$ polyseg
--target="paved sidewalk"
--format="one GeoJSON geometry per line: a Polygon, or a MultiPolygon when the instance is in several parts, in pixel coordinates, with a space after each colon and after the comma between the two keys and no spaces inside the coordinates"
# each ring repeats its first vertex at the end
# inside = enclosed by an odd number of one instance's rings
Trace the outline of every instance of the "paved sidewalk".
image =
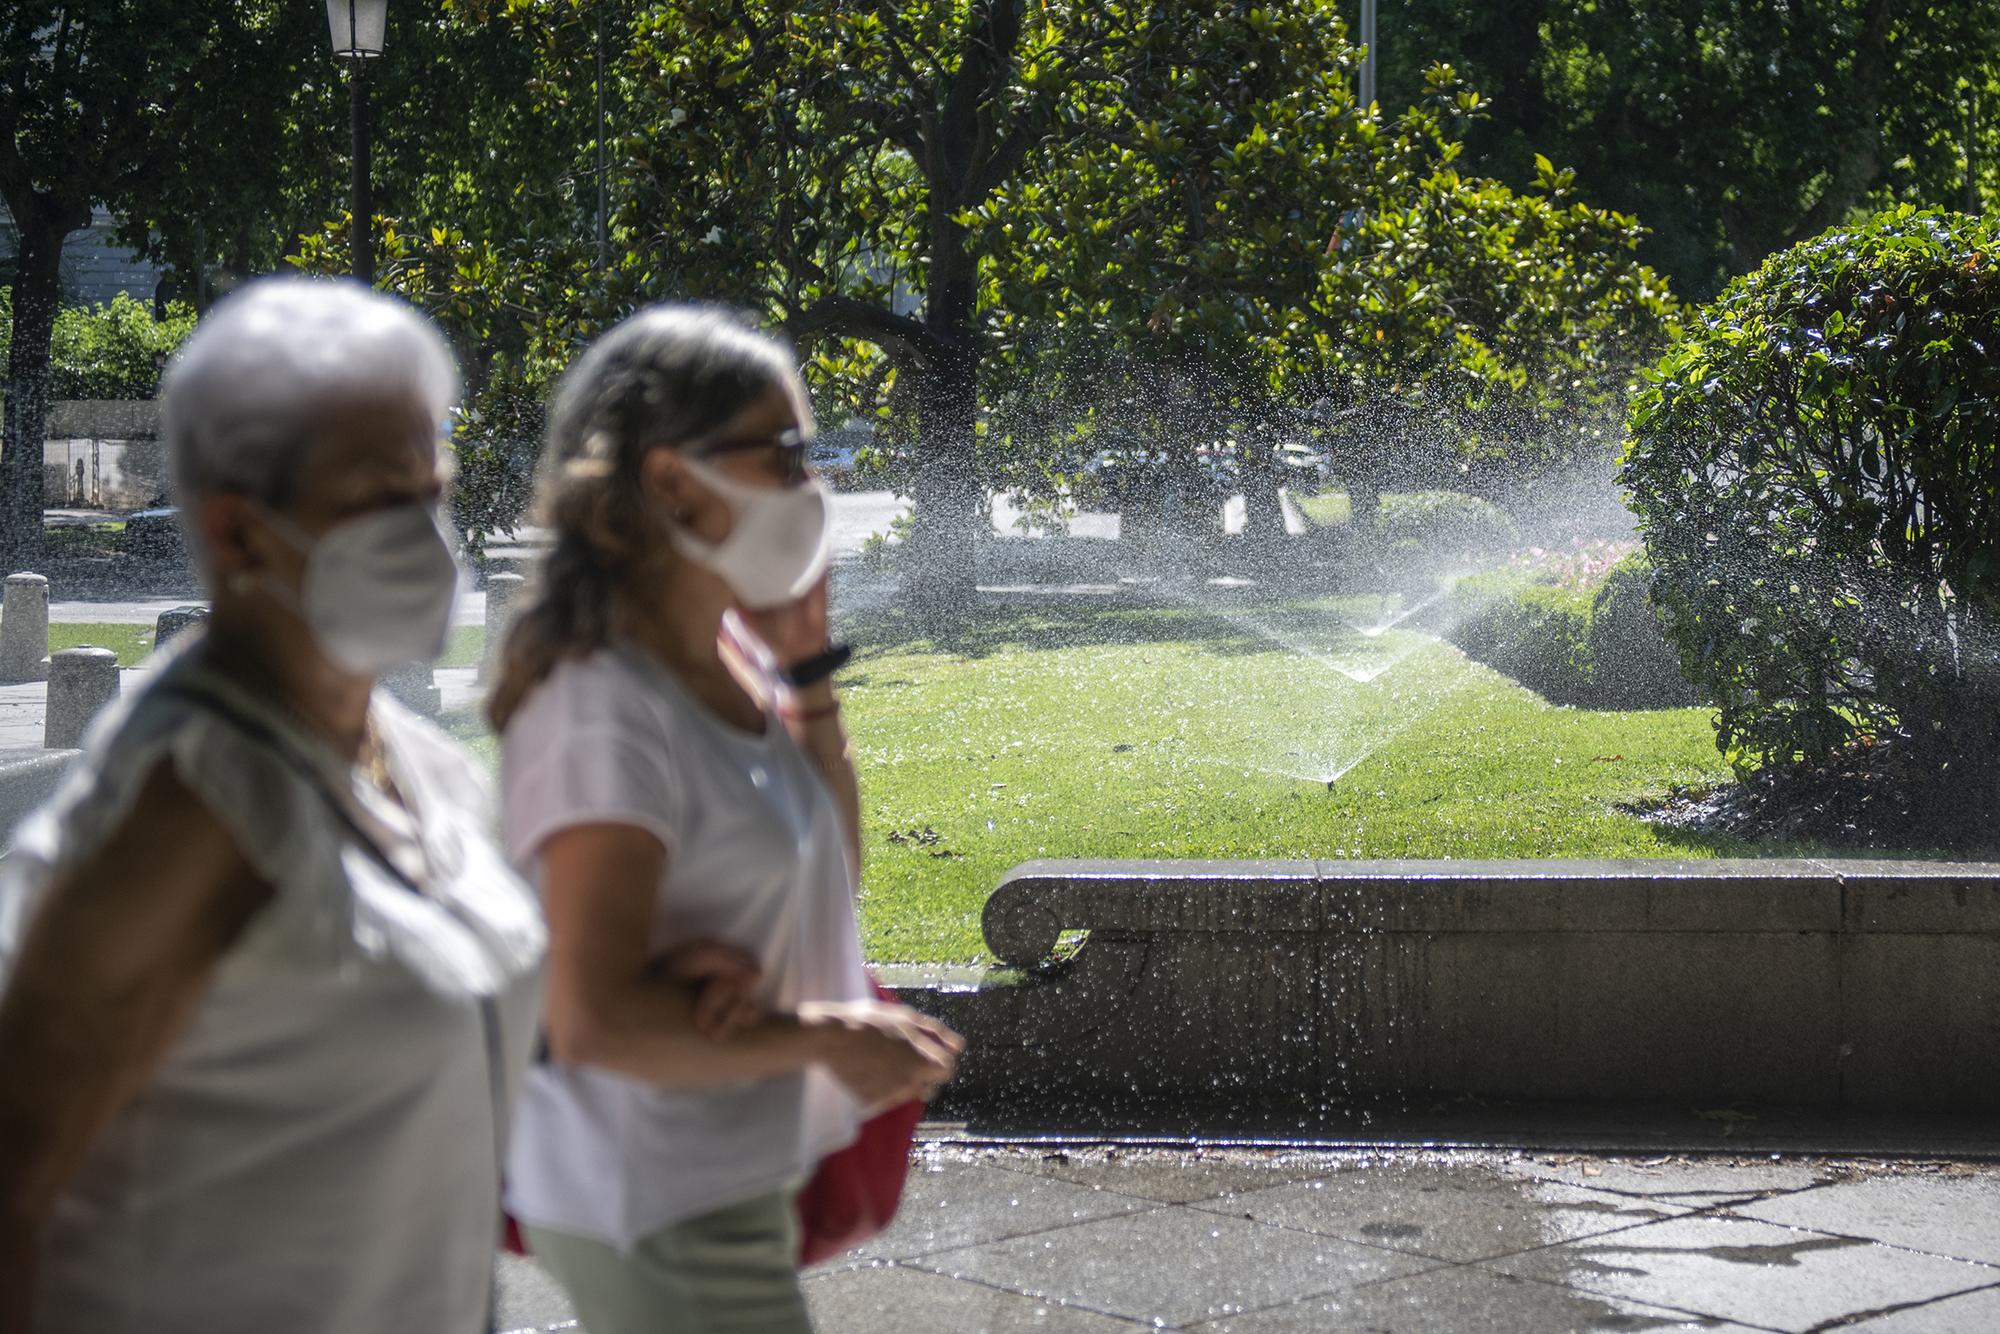
{"type": "MultiPolygon", "coordinates": [[[[973,1148],[941,1143],[920,1152],[897,1225],[867,1248],[815,1271],[805,1283],[820,1334],[978,1334],[1022,1331],[1092,1334],[1147,1328],[1242,1334],[1483,1331],[1536,1334],[1607,1330],[1862,1330],[1877,1334],[1983,1334],[2000,1329],[2000,1165],[1705,1156],[1638,1159],[1561,1153],[973,1148]]],[[[503,1329],[575,1328],[563,1296],[530,1260],[503,1264],[503,1329]]]]}

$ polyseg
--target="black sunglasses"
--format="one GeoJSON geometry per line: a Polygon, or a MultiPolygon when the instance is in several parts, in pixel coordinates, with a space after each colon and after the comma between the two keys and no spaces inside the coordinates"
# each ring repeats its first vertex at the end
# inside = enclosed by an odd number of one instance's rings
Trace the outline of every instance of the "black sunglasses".
{"type": "Polygon", "coordinates": [[[792,428],[772,436],[754,437],[710,442],[698,442],[687,447],[689,455],[698,458],[711,458],[726,454],[758,449],[776,448],[783,465],[783,480],[786,485],[795,485],[804,480],[811,440],[801,429],[792,428]]]}

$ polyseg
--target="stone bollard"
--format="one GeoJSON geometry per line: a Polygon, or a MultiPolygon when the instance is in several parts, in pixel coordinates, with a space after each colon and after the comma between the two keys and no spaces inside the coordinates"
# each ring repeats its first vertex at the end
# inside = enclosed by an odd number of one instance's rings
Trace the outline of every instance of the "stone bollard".
{"type": "Polygon", "coordinates": [[[87,646],[62,650],[51,657],[46,699],[45,749],[73,749],[79,746],[88,727],[99,711],[119,695],[120,681],[117,654],[107,649],[87,646]]]}
{"type": "Polygon", "coordinates": [[[7,577],[0,605],[0,685],[45,680],[49,674],[48,623],[48,581],[44,576],[28,573],[17,573],[7,577]]]}
{"type": "Polygon", "coordinates": [[[171,639],[186,631],[204,625],[210,611],[205,605],[191,604],[171,608],[161,613],[157,618],[154,648],[156,652],[165,647],[171,639]]]}
{"type": "Polygon", "coordinates": [[[485,639],[478,675],[480,683],[489,682],[497,670],[506,636],[511,626],[519,596],[525,588],[527,580],[519,574],[503,573],[490,575],[485,582],[485,639]]]}

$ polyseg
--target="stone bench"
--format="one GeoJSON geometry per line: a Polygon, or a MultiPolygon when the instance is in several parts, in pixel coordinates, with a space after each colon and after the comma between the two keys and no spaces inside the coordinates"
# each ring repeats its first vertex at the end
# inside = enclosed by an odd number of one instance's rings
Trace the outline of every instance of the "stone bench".
{"type": "Polygon", "coordinates": [[[963,1097],[1109,1099],[1160,1109],[1220,1098],[1268,1109],[1340,1098],[1418,1094],[1547,1100],[1988,1112],[2000,1109],[2000,865],[1849,860],[1461,862],[1031,862],[1007,874],[983,913],[988,948],[1023,974],[936,996],[936,1007],[970,1031],[963,1097]],[[1088,932],[1080,947],[1058,957],[1064,932],[1088,932]]]}

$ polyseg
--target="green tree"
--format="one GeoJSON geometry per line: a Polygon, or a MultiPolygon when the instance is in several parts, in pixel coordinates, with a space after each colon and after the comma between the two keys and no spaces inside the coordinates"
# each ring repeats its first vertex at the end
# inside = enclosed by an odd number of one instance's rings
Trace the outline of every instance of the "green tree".
{"type": "MultiPolygon", "coordinates": [[[[51,338],[51,397],[55,399],[141,399],[154,397],[163,366],[192,331],[195,321],[194,311],[183,303],[169,303],[162,319],[155,319],[151,306],[120,293],[109,305],[64,307],[56,316],[51,338]]],[[[6,357],[12,336],[11,302],[7,293],[0,289],[0,362],[6,357]]]]}
{"type": "Polygon", "coordinates": [[[1521,192],[1459,171],[1463,140],[1487,106],[1443,65],[1428,72],[1422,97],[1392,119],[1359,113],[1347,86],[1352,54],[1331,15],[1294,8],[1275,21],[1253,10],[1238,29],[1216,21],[1206,46],[1181,34],[1167,46],[1165,94],[1101,108],[1103,132],[1051,150],[1058,161],[1017,195],[1000,192],[984,211],[1022,235],[1045,284],[997,318],[1024,343],[1069,321],[1065,347],[1035,359],[1078,405],[1072,452],[1019,471],[1031,489],[1038,475],[1060,484],[1084,453],[1129,440],[1169,487],[1186,490],[1189,449],[1160,448],[1173,439],[1228,462],[1247,499],[1250,532],[1276,535],[1283,453],[1312,437],[1357,498],[1365,530],[1382,487],[1448,487],[1500,495],[1554,470],[1609,465],[1626,392],[1641,365],[1663,347],[1675,309],[1662,280],[1634,257],[1644,232],[1633,218],[1584,203],[1570,174],[1540,158],[1533,186],[1521,192]]]}
{"type": "Polygon", "coordinates": [[[1116,97],[1136,6],[982,0],[866,5],[830,0],[693,0],[640,13],[624,45],[625,118],[618,156],[629,172],[618,220],[624,276],[632,290],[710,297],[748,304],[783,324],[815,357],[816,369],[897,397],[923,446],[909,481],[917,512],[914,545],[935,557],[920,567],[936,580],[962,590],[972,577],[966,544],[982,504],[978,465],[980,373],[991,351],[988,313],[1017,293],[1025,274],[1011,263],[1006,240],[975,213],[1051,135],[1060,140],[1080,87],[1116,97]]]}
{"type": "Polygon", "coordinates": [[[211,220],[234,216],[256,184],[281,179],[286,169],[281,136],[243,133],[242,127],[264,125],[284,99],[311,27],[324,21],[298,6],[250,0],[227,6],[190,5],[162,0],[20,0],[0,11],[0,191],[15,224],[16,257],[10,293],[13,327],[8,357],[4,436],[0,436],[0,553],[10,569],[35,565],[41,544],[42,466],[51,345],[60,299],[58,260],[69,235],[89,224],[93,205],[104,204],[143,228],[145,219],[172,215],[211,220]]]}
{"type": "Polygon", "coordinates": [[[1776,0],[1598,0],[1578,5],[1526,0],[1497,6],[1470,0],[1407,0],[1382,15],[1382,101],[1392,107],[1420,95],[1425,66],[1444,59],[1495,98],[1494,116],[1467,137],[1468,162],[1519,187],[1533,180],[1536,151],[1574,168],[1586,196],[1644,219],[1652,231],[1641,256],[1670,275],[1677,290],[1702,299],[1776,250],[1809,237],[1861,210],[1900,201],[1974,207],[1993,190],[2000,137],[1994,113],[2000,6],[1993,0],[1826,0],[1808,5],[1776,0]]]}

